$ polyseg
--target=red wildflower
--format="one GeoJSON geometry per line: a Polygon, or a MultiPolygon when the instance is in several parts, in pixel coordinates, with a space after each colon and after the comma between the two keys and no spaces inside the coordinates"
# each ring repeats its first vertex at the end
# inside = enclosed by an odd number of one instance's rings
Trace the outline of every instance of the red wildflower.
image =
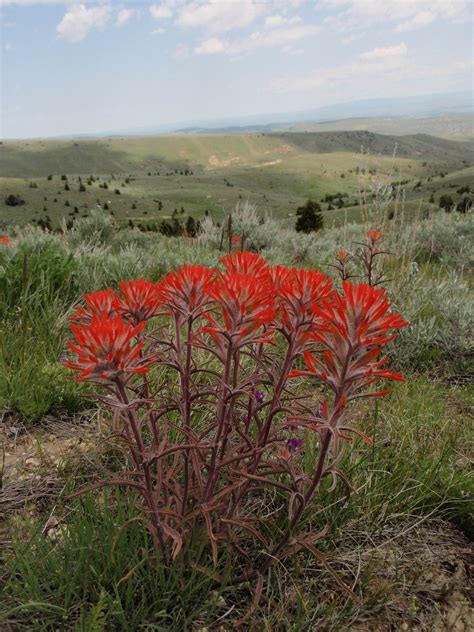
{"type": "Polygon", "coordinates": [[[232,243],[235,244],[240,244],[242,240],[240,236],[236,235],[232,236],[232,243]]]}
{"type": "Polygon", "coordinates": [[[333,297],[332,280],[318,271],[292,268],[288,269],[281,266],[275,266],[272,271],[273,281],[280,313],[282,329],[288,335],[298,330],[299,336],[303,335],[301,342],[305,338],[317,319],[321,314],[321,310],[327,301],[333,297]]]}
{"type": "Polygon", "coordinates": [[[177,272],[173,272],[167,275],[163,281],[159,284],[159,290],[162,298],[162,302],[185,317],[196,316],[205,304],[209,302],[207,290],[215,274],[215,270],[199,265],[194,265],[184,264],[178,268],[177,272]]]}
{"type": "Polygon", "coordinates": [[[382,345],[393,339],[394,335],[387,335],[390,331],[404,327],[409,324],[397,313],[390,311],[391,305],[385,290],[372,287],[366,284],[355,285],[343,281],[343,293],[336,295],[335,300],[328,308],[329,321],[328,326],[332,333],[345,339],[354,347],[361,345],[382,345]]]}
{"type": "Polygon", "coordinates": [[[94,317],[98,317],[103,314],[109,316],[114,313],[117,298],[115,293],[112,289],[107,289],[88,294],[84,294],[85,306],[79,306],[70,318],[71,321],[87,324],[91,322],[94,317]]]}
{"type": "MultiPolygon", "coordinates": [[[[217,342],[219,332],[221,333],[225,330],[233,339],[236,346],[241,346],[255,339],[255,334],[265,326],[272,322],[275,316],[274,303],[274,291],[270,276],[261,272],[256,281],[255,275],[247,272],[239,272],[231,264],[225,273],[219,273],[208,289],[209,296],[219,304],[224,320],[224,329],[210,315],[206,316],[213,326],[203,328],[203,332],[208,330],[217,342]]],[[[257,269],[261,264],[255,259],[253,264],[248,258],[244,263],[244,267],[250,262],[250,268],[257,269]]]]}
{"type": "Polygon", "coordinates": [[[269,274],[269,267],[267,263],[259,254],[244,251],[242,252],[235,252],[222,257],[220,260],[224,266],[227,272],[235,272],[251,275],[258,277],[269,274]]]}
{"type": "Polygon", "coordinates": [[[12,239],[9,237],[5,235],[4,236],[0,236],[0,245],[9,245],[12,243],[12,239]]]}
{"type": "MultiPolygon", "coordinates": [[[[390,312],[390,303],[385,291],[363,284],[355,285],[343,281],[343,292],[335,296],[333,303],[327,305],[327,322],[312,334],[313,338],[323,345],[324,350],[321,360],[306,351],[304,355],[307,371],[293,371],[292,376],[304,374],[315,374],[328,384],[336,393],[349,399],[355,396],[356,391],[367,386],[380,378],[403,380],[401,374],[380,367],[386,363],[386,359],[376,360],[381,351],[381,347],[395,337],[394,330],[404,327],[409,324],[397,313],[390,312]]],[[[361,396],[383,395],[386,391],[378,393],[366,393],[361,396]]]]}
{"type": "Polygon", "coordinates": [[[368,231],[367,236],[369,240],[373,243],[382,238],[383,234],[382,233],[379,229],[372,229],[368,231]]]}
{"type": "Polygon", "coordinates": [[[345,261],[349,256],[349,254],[346,250],[342,249],[340,250],[339,250],[337,254],[337,258],[341,261],[345,261]]]}
{"type": "Polygon", "coordinates": [[[126,282],[120,281],[121,297],[117,298],[116,306],[119,313],[134,323],[147,320],[155,316],[162,302],[162,298],[157,284],[141,279],[126,282]]]}
{"type": "Polygon", "coordinates": [[[140,351],[144,341],[132,345],[132,340],[140,333],[145,326],[145,321],[135,326],[124,320],[119,315],[111,317],[103,313],[97,316],[88,324],[71,325],[71,329],[76,339],[76,344],[69,342],[68,346],[77,356],[76,362],[66,361],[65,365],[74,370],[81,372],[77,380],[82,381],[92,377],[113,378],[122,372],[135,373],[142,373],[148,370],[140,356],[140,351]]]}

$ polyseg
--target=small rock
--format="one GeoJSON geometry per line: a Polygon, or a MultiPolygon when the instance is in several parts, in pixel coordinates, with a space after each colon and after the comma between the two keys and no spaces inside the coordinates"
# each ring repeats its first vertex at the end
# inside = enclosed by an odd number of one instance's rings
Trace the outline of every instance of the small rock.
{"type": "Polygon", "coordinates": [[[59,520],[53,515],[51,516],[50,516],[46,523],[44,527],[44,530],[50,530],[54,528],[59,524],[59,520]]]}

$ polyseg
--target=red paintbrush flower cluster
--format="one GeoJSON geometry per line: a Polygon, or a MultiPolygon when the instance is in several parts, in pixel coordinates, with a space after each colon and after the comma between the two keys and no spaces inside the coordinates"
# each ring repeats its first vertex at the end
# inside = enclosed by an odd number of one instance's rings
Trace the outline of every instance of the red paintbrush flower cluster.
{"type": "Polygon", "coordinates": [[[125,318],[137,324],[150,319],[157,315],[162,303],[162,298],[157,284],[141,279],[125,282],[120,281],[120,293],[116,298],[114,305],[116,312],[120,314],[125,318]]]}
{"type": "Polygon", "coordinates": [[[0,237],[0,245],[9,245],[12,243],[12,239],[9,237],[5,235],[1,236],[0,237]]]}
{"type": "Polygon", "coordinates": [[[382,232],[378,229],[370,229],[367,233],[368,240],[373,243],[374,243],[381,239],[383,236],[382,232]]]}
{"type": "Polygon", "coordinates": [[[115,436],[121,442],[120,450],[127,455],[127,465],[121,477],[115,472],[97,485],[118,484],[132,488],[140,497],[148,526],[166,563],[186,549],[185,543],[205,537],[204,555],[210,550],[215,564],[218,560],[218,548],[225,542],[232,546],[248,533],[265,543],[248,514],[248,498],[264,486],[287,494],[289,510],[288,526],[277,543],[267,545],[259,571],[263,576],[269,564],[314,541],[297,534],[303,513],[326,475],[348,481],[336,466],[343,440],[351,431],[369,439],[350,424],[352,399],[383,395],[389,391],[371,389],[380,379],[401,380],[402,376],[387,366],[381,350],[407,322],[393,310],[385,291],[366,284],[353,285],[344,280],[341,291],[322,272],[269,265],[260,255],[237,251],[222,258],[218,268],[185,264],[155,284],[142,279],[120,283],[117,291],[109,289],[84,296],[84,302],[71,316],[71,328],[75,341],[68,344],[76,358],[65,363],[80,375],[78,379],[104,384],[108,395],[101,400],[115,409],[115,436]],[[302,375],[317,378],[327,396],[315,405],[315,398],[287,386],[288,378],[302,375]],[[296,432],[311,430],[319,434],[319,455],[309,472],[300,456],[306,443],[296,432]],[[161,369],[142,377],[153,364],[161,369]],[[293,370],[297,362],[307,366],[304,370],[293,370]]]}
{"type": "Polygon", "coordinates": [[[84,294],[83,298],[85,303],[84,305],[78,307],[74,312],[70,318],[71,322],[85,325],[91,323],[93,319],[102,316],[100,315],[112,316],[114,312],[117,299],[116,293],[110,289],[95,292],[92,294],[84,294]]]}
{"type": "Polygon", "coordinates": [[[267,327],[274,321],[276,315],[274,290],[271,280],[270,269],[266,263],[260,256],[245,252],[241,252],[221,258],[221,261],[225,267],[225,272],[217,271],[213,281],[207,288],[207,294],[218,306],[213,315],[208,314],[207,317],[211,324],[201,330],[211,334],[215,341],[220,344],[219,336],[224,335],[236,349],[250,343],[259,340],[267,327]]]}
{"type": "MultiPolygon", "coordinates": [[[[360,358],[351,360],[350,369],[357,367],[357,375],[385,377],[392,379],[395,374],[380,368],[381,361],[373,363],[381,347],[395,336],[391,332],[408,324],[397,314],[390,312],[390,302],[385,292],[364,284],[354,285],[344,282],[342,293],[332,286],[332,280],[318,271],[271,266],[259,255],[246,252],[236,252],[221,258],[224,270],[185,264],[156,284],[142,279],[120,283],[119,293],[109,289],[84,296],[84,305],[77,308],[71,319],[77,326],[72,328],[78,342],[72,349],[79,354],[79,338],[85,342],[87,331],[95,332],[91,336],[107,335],[107,322],[115,333],[120,322],[135,333],[127,338],[127,344],[143,330],[145,322],[161,314],[173,314],[185,319],[202,317],[209,323],[200,329],[200,333],[208,333],[222,349],[229,340],[235,350],[251,343],[270,341],[275,331],[281,331],[287,339],[292,339],[296,350],[300,352],[309,341],[316,341],[324,347],[323,357],[316,361],[307,349],[305,356],[309,371],[318,375],[334,387],[341,376],[342,363],[350,348],[360,358]]],[[[119,365],[128,370],[127,362],[133,362],[137,357],[127,352],[119,365]]],[[[120,347],[122,340],[119,336],[115,343],[120,347]]]]}
{"type": "Polygon", "coordinates": [[[91,378],[116,379],[121,373],[142,373],[148,370],[141,359],[140,354],[143,340],[136,342],[136,338],[145,326],[145,321],[136,326],[123,320],[121,316],[111,316],[104,313],[94,316],[89,324],[72,325],[71,329],[75,336],[76,344],[70,342],[68,346],[77,356],[76,362],[66,361],[66,366],[80,372],[79,381],[91,378]]]}
{"type": "Polygon", "coordinates": [[[304,343],[308,338],[310,332],[321,319],[325,307],[332,300],[334,293],[331,280],[318,271],[308,270],[289,269],[281,266],[275,266],[272,271],[274,288],[277,299],[281,330],[287,338],[296,335],[295,345],[304,343]]]}
{"type": "Polygon", "coordinates": [[[215,274],[215,270],[199,265],[193,265],[185,264],[180,266],[177,272],[172,272],[165,277],[163,281],[159,284],[159,293],[162,299],[163,304],[171,310],[185,319],[194,318],[199,315],[200,311],[209,300],[207,291],[212,280],[215,274]]]}
{"type": "MultiPolygon", "coordinates": [[[[341,397],[348,399],[358,390],[372,383],[379,377],[395,380],[403,380],[400,374],[387,369],[379,369],[387,360],[374,361],[379,355],[383,346],[395,337],[394,331],[409,325],[399,314],[390,312],[390,304],[385,291],[374,288],[365,284],[355,285],[344,282],[342,293],[335,294],[333,302],[326,305],[324,320],[319,329],[312,332],[312,338],[323,346],[323,355],[318,359],[307,350],[304,355],[308,372],[294,371],[293,375],[312,373],[322,379],[341,397]]],[[[367,393],[372,396],[383,393],[367,393]]]]}

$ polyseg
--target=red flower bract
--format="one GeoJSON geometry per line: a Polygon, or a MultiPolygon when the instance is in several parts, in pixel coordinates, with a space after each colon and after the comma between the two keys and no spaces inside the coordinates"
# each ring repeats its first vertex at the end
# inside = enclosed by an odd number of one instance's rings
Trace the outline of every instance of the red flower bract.
{"type": "Polygon", "coordinates": [[[379,229],[372,229],[367,232],[367,236],[370,241],[374,242],[382,238],[383,234],[382,233],[379,229]]]}
{"type": "Polygon", "coordinates": [[[178,268],[177,272],[173,272],[167,275],[163,281],[159,284],[159,289],[163,303],[180,314],[185,317],[195,317],[208,300],[207,290],[215,274],[214,270],[201,265],[194,265],[184,264],[178,268]]]}
{"type": "Polygon", "coordinates": [[[125,282],[120,281],[121,297],[117,298],[116,305],[117,311],[135,324],[150,319],[156,315],[162,302],[162,298],[159,289],[159,285],[142,279],[125,282]]]}
{"type": "Polygon", "coordinates": [[[79,306],[70,318],[71,321],[86,324],[90,323],[94,317],[99,317],[103,314],[109,316],[113,314],[117,298],[116,294],[112,289],[107,289],[88,294],[84,294],[85,306],[79,306]]]}
{"type": "Polygon", "coordinates": [[[268,275],[269,271],[269,267],[267,263],[259,254],[244,251],[228,254],[220,259],[225,268],[227,273],[236,272],[251,275],[258,277],[262,275],[268,275]]]}
{"type": "Polygon", "coordinates": [[[12,243],[12,239],[10,237],[6,236],[0,236],[0,245],[9,245],[12,243]]]}
{"type": "Polygon", "coordinates": [[[325,306],[327,301],[331,300],[334,293],[332,286],[332,280],[318,271],[292,268],[288,269],[281,266],[275,266],[272,271],[273,281],[283,330],[287,335],[299,329],[304,338],[314,325],[316,320],[322,313],[321,309],[325,306]]]}
{"type": "Polygon", "coordinates": [[[366,284],[355,285],[343,281],[343,293],[336,295],[334,303],[327,306],[327,327],[329,331],[340,336],[346,340],[354,347],[360,344],[365,345],[378,345],[385,344],[395,336],[387,334],[393,330],[405,327],[409,324],[397,313],[389,311],[391,306],[385,290],[372,287],[366,284]]]}
{"type": "MultiPolygon", "coordinates": [[[[355,396],[356,392],[381,378],[403,381],[401,374],[380,367],[386,363],[386,359],[375,361],[381,351],[381,347],[397,336],[393,331],[404,327],[409,324],[397,313],[389,311],[391,306],[385,291],[364,284],[354,285],[343,281],[343,292],[336,294],[333,303],[326,306],[326,322],[317,330],[313,332],[312,337],[324,346],[322,358],[318,359],[308,351],[303,354],[308,371],[294,371],[292,375],[307,374],[315,374],[328,384],[341,397],[349,398],[355,396]]],[[[383,395],[387,391],[383,391],[378,393],[365,393],[359,396],[383,395]]]]}
{"type": "MultiPolygon", "coordinates": [[[[274,303],[274,288],[269,274],[261,272],[256,279],[254,274],[246,272],[238,272],[231,266],[225,273],[218,273],[217,277],[208,289],[209,297],[217,302],[222,313],[225,331],[233,338],[235,344],[239,346],[248,343],[263,326],[272,322],[275,316],[274,303]]],[[[221,325],[208,315],[213,327],[202,329],[212,334],[222,330],[221,325]]]]}
{"type": "Polygon", "coordinates": [[[64,363],[67,367],[80,372],[79,381],[98,377],[113,379],[123,372],[134,373],[142,373],[148,370],[139,356],[143,341],[132,344],[133,339],[144,329],[145,321],[136,326],[124,321],[120,315],[110,317],[105,314],[99,316],[94,317],[89,324],[72,325],[71,329],[76,339],[76,345],[69,341],[68,346],[77,356],[76,362],[68,361],[64,363]]]}

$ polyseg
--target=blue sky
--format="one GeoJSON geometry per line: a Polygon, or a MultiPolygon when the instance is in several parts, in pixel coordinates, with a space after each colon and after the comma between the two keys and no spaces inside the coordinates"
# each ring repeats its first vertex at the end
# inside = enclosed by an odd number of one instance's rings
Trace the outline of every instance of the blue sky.
{"type": "Polygon", "coordinates": [[[77,2],[66,0],[0,0],[2,71],[2,137],[30,137],[105,131],[187,121],[302,110],[343,101],[467,90],[472,86],[472,45],[473,3],[469,0],[169,0],[150,2],[77,2]]]}

